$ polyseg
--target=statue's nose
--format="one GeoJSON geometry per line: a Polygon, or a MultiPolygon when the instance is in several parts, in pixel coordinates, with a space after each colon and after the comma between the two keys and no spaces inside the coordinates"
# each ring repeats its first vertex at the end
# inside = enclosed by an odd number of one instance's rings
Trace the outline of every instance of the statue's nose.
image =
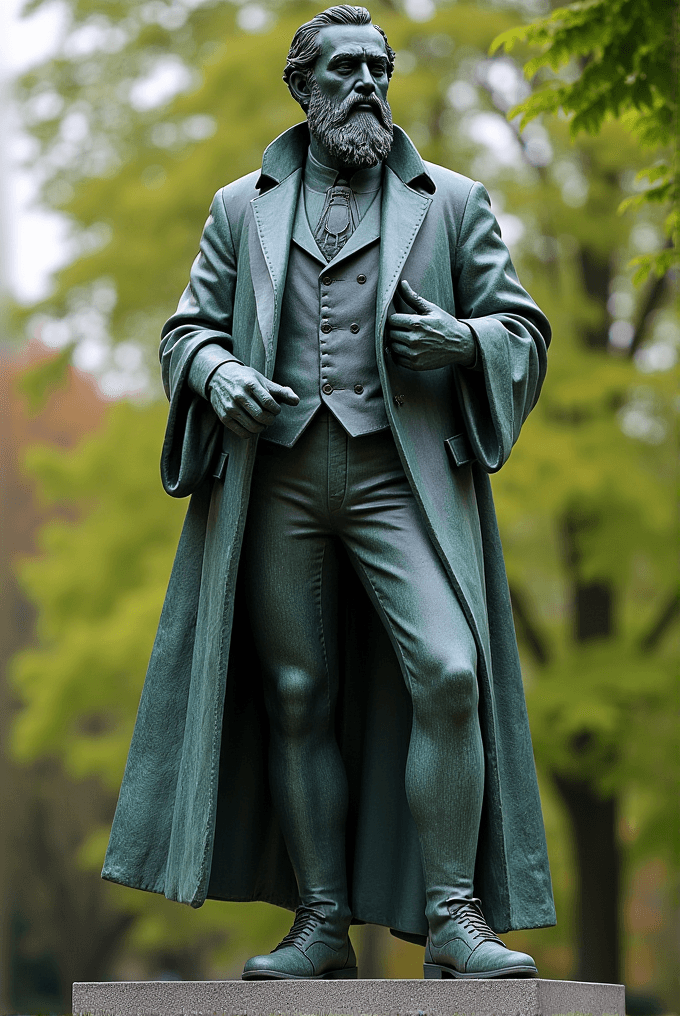
{"type": "Polygon", "coordinates": [[[361,76],[355,85],[355,89],[362,94],[368,95],[376,91],[375,84],[369,68],[367,64],[363,64],[361,68],[361,76]]]}

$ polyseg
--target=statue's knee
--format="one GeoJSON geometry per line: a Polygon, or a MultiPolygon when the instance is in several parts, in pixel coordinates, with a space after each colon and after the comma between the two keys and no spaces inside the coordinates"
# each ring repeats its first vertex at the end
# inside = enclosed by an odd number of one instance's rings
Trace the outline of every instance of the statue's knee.
{"type": "Polygon", "coordinates": [[[270,725],[273,731],[287,737],[305,737],[318,728],[323,721],[324,705],[325,696],[321,696],[319,682],[305,672],[292,668],[286,668],[279,671],[269,685],[266,696],[270,725]]]}
{"type": "Polygon", "coordinates": [[[464,722],[478,709],[479,695],[475,655],[469,658],[455,654],[431,662],[424,680],[417,682],[417,691],[414,695],[414,708],[422,707],[428,714],[440,719],[444,717],[450,722],[464,722]]]}

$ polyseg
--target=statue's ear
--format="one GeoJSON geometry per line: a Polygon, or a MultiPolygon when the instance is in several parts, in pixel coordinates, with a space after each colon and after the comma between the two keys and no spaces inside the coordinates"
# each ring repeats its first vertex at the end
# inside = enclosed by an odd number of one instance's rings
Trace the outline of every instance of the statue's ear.
{"type": "Polygon", "coordinates": [[[310,81],[311,76],[307,73],[295,69],[290,75],[288,85],[290,91],[293,97],[300,105],[306,114],[309,106],[311,92],[310,81]]]}

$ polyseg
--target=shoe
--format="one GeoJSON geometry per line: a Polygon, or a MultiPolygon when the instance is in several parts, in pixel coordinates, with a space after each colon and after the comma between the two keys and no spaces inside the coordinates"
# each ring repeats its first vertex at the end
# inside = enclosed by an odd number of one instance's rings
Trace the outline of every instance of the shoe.
{"type": "Polygon", "coordinates": [[[480,907],[480,900],[447,899],[443,905],[444,913],[430,921],[430,928],[425,951],[424,974],[425,979],[454,978],[494,978],[503,977],[514,978],[537,977],[538,973],[534,960],[527,954],[510,950],[487,925],[480,907]]]}
{"type": "Polygon", "coordinates": [[[325,903],[299,906],[290,931],[270,954],[254,956],[246,962],[242,976],[243,980],[268,979],[357,979],[356,957],[348,934],[349,918],[338,918],[336,903],[332,905],[330,914],[323,912],[329,909],[325,903]]]}

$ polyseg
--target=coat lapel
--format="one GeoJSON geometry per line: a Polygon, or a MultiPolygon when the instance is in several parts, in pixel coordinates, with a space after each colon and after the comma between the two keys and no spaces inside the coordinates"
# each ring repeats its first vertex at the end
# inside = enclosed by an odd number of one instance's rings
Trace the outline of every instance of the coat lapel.
{"type": "Polygon", "coordinates": [[[289,257],[289,250],[300,186],[302,171],[299,167],[279,184],[266,191],[251,201],[260,247],[269,274],[269,285],[263,285],[260,278],[253,278],[258,320],[266,353],[267,367],[273,366],[276,339],[289,257]]]}
{"type": "Polygon", "coordinates": [[[305,187],[301,186],[299,192],[299,196],[292,237],[294,242],[308,253],[323,266],[326,266],[326,261],[316,242],[311,230],[308,220],[305,204],[305,187]]]}
{"type": "Polygon", "coordinates": [[[382,333],[388,308],[394,294],[402,270],[433,198],[408,187],[387,164],[384,169],[381,226],[380,265],[376,311],[376,327],[378,335],[382,333]]]}

